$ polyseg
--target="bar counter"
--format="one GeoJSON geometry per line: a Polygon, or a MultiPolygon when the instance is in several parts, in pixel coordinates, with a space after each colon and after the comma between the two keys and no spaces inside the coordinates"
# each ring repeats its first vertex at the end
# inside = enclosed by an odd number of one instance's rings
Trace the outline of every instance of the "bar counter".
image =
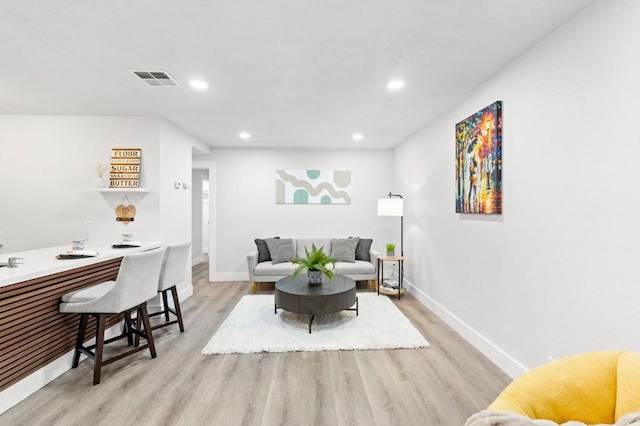
{"type": "MultiPolygon", "coordinates": [[[[61,314],[58,310],[61,297],[65,293],[102,282],[115,279],[123,256],[127,254],[154,249],[164,245],[161,243],[144,243],[141,247],[122,249],[114,249],[107,245],[96,247],[88,246],[87,250],[98,251],[98,256],[79,259],[56,259],[56,255],[67,252],[68,246],[48,248],[0,255],[0,262],[6,262],[9,257],[23,258],[25,262],[13,268],[0,267],[0,392],[54,361],[74,348],[79,321],[79,315],[61,314]]],[[[87,331],[87,341],[95,336],[95,325],[92,321],[87,331]]],[[[114,316],[107,321],[107,328],[120,322],[120,316],[114,316]]]]}
{"type": "Polygon", "coordinates": [[[121,257],[126,254],[135,252],[148,250],[162,246],[161,243],[155,242],[153,243],[142,243],[140,248],[114,249],[108,245],[104,245],[96,247],[89,245],[86,251],[97,251],[99,256],[81,259],[56,259],[57,255],[68,251],[71,247],[67,246],[54,247],[6,254],[0,254],[0,263],[6,263],[9,257],[14,257],[23,258],[24,262],[13,268],[5,267],[0,267],[0,287],[2,287],[32,279],[65,271],[75,268],[89,265],[121,257]]]}

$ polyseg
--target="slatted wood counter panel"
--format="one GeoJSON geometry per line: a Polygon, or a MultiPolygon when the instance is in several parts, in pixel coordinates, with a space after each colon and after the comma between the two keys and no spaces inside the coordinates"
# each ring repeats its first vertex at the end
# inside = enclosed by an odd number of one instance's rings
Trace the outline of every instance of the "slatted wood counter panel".
{"type": "MultiPolygon", "coordinates": [[[[6,286],[0,288],[0,392],[68,352],[74,349],[80,314],[60,314],[59,305],[62,295],[68,292],[116,278],[122,258],[118,258],[6,286]]],[[[95,336],[95,322],[91,320],[87,333],[87,341],[95,336]]],[[[107,320],[107,328],[121,321],[122,315],[111,317],[107,320]]]]}

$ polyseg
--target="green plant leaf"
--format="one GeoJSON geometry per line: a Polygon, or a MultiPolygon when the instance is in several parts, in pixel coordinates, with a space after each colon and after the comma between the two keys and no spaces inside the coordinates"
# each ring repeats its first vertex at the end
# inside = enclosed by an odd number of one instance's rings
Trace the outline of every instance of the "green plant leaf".
{"type": "Polygon", "coordinates": [[[298,266],[295,270],[293,276],[295,278],[304,272],[310,271],[319,271],[331,281],[334,279],[334,274],[333,270],[328,268],[328,265],[334,265],[338,260],[327,255],[324,251],[324,246],[317,248],[313,243],[310,251],[306,246],[305,249],[305,257],[293,259],[291,262],[298,266]]]}

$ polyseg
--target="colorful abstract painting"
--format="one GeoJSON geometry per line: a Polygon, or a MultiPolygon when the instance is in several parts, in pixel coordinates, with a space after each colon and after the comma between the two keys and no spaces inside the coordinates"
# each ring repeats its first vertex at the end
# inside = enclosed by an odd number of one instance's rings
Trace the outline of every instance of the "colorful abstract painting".
{"type": "Polygon", "coordinates": [[[276,170],[276,204],[351,204],[351,171],[339,170],[276,170]]]}
{"type": "Polygon", "coordinates": [[[502,166],[502,101],[497,101],[455,125],[456,140],[456,213],[502,214],[502,182],[501,178],[502,166]]]}

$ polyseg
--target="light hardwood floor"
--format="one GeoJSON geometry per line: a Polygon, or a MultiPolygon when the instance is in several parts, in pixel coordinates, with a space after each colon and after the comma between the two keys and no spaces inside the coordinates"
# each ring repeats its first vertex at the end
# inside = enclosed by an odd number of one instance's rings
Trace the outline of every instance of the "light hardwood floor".
{"type": "MultiPolygon", "coordinates": [[[[206,263],[194,267],[194,295],[182,304],[186,331],[181,334],[176,325],[155,331],[158,358],[151,360],[147,350],[103,368],[101,384],[92,386],[92,361],[86,360],[0,416],[0,425],[336,425],[462,425],[471,414],[486,407],[511,379],[409,294],[396,304],[430,342],[432,348],[401,350],[340,351],[203,356],[199,353],[240,298],[251,292],[251,284],[235,282],[208,282],[206,263]]],[[[273,293],[273,284],[259,287],[259,293],[273,293]]],[[[358,286],[358,291],[370,291],[365,282],[358,286]]]]}

